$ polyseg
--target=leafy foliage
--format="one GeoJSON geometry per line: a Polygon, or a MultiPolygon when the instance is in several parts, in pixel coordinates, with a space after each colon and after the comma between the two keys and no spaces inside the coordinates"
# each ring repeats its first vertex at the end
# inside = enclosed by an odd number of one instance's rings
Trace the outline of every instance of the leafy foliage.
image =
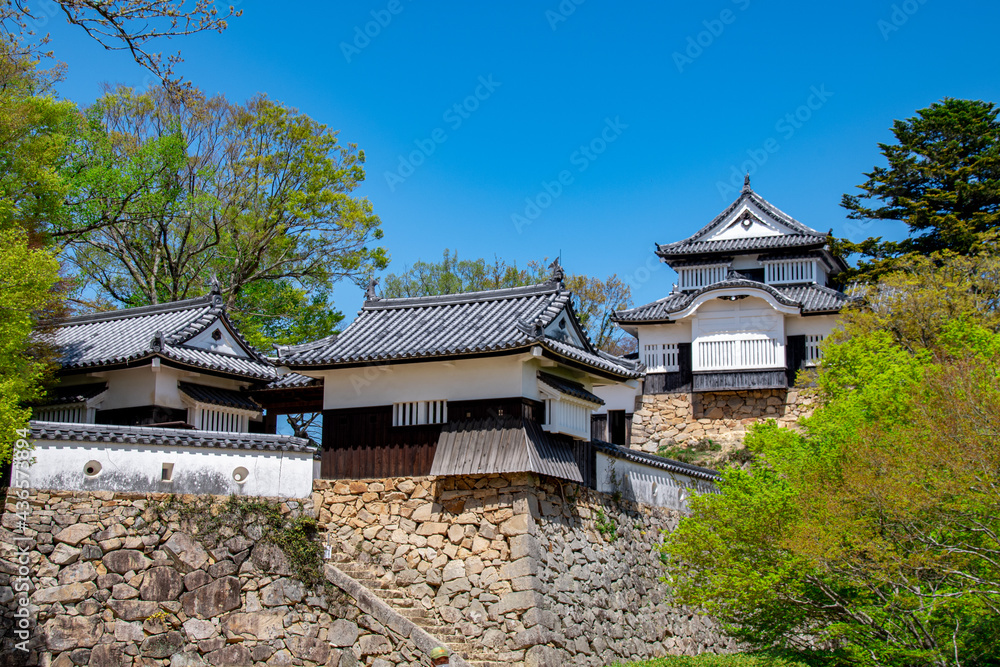
{"type": "Polygon", "coordinates": [[[238,534],[259,543],[270,543],[280,548],[288,560],[289,565],[297,578],[309,587],[324,586],[328,583],[323,576],[323,562],[318,523],[315,518],[303,515],[294,517],[282,513],[280,503],[262,498],[231,495],[223,503],[205,496],[190,500],[171,494],[149,507],[151,521],[177,522],[195,535],[207,548],[211,548],[238,534]]]}
{"type": "Polygon", "coordinates": [[[912,237],[900,242],[884,242],[877,236],[858,243],[839,241],[836,249],[844,254],[860,253],[864,258],[854,275],[876,277],[899,266],[901,258],[916,254],[932,254],[947,250],[960,254],[973,254],[995,246],[1000,219],[1000,121],[996,120],[999,109],[990,102],[945,98],[905,120],[895,120],[892,130],[897,143],[878,145],[888,163],[888,167],[876,167],[864,175],[869,179],[859,186],[863,195],[844,195],[842,205],[852,220],[901,221],[908,226],[912,237]]]}
{"type": "Polygon", "coordinates": [[[17,228],[0,229],[0,266],[4,267],[0,275],[0,463],[9,462],[16,437],[16,429],[26,428],[31,411],[23,407],[24,403],[39,397],[47,365],[33,352],[29,337],[40,313],[50,308],[54,298],[53,287],[58,279],[58,264],[46,249],[29,247],[27,233],[17,228]]]}
{"type": "Polygon", "coordinates": [[[994,442],[1000,426],[1000,344],[995,307],[982,309],[1000,294],[996,258],[953,258],[940,269],[923,260],[906,272],[886,276],[871,293],[870,306],[847,312],[843,330],[828,342],[817,377],[821,406],[798,433],[770,423],[752,429],[746,443],[757,455],[749,468],[724,470],[720,493],[692,499],[693,513],[665,543],[663,553],[673,591],[680,602],[704,607],[740,638],[759,648],[778,646],[852,665],[995,666],[995,637],[1000,628],[1000,454],[994,442]]]}
{"type": "Polygon", "coordinates": [[[684,656],[674,656],[625,664],[617,663],[612,667],[805,667],[806,663],[772,654],[738,654],[724,655],[702,654],[696,657],[684,656]]]}
{"type": "MultiPolygon", "coordinates": [[[[415,297],[518,287],[541,283],[550,278],[546,260],[529,262],[523,269],[496,256],[491,264],[484,259],[460,260],[456,251],[445,249],[441,262],[417,262],[400,274],[390,274],[385,278],[383,294],[386,298],[415,297]]],[[[574,293],[574,309],[591,339],[598,348],[620,355],[636,350],[636,340],[613,324],[611,317],[614,311],[631,307],[631,289],[615,275],[603,280],[582,275],[568,275],[564,281],[565,287],[574,293]]]]}
{"type": "Polygon", "coordinates": [[[334,283],[342,279],[359,279],[389,262],[384,248],[368,246],[383,235],[369,201],[350,195],[364,178],[364,154],[353,145],[340,145],[337,133],[290,108],[260,96],[242,104],[194,95],[178,103],[163,88],[141,93],[121,87],[104,95],[87,113],[89,129],[79,142],[67,171],[74,186],[72,218],[53,228],[53,236],[68,245],[66,257],[79,273],[82,291],[95,290],[111,305],[136,306],[186,298],[207,292],[212,275],[217,276],[228,306],[252,343],[294,343],[331,334],[342,317],[329,304],[334,283]]]}
{"type": "Polygon", "coordinates": [[[30,415],[24,404],[39,397],[47,366],[44,347],[30,341],[31,331],[39,320],[57,314],[59,306],[58,265],[51,253],[44,248],[44,222],[63,216],[62,199],[67,189],[58,172],[65,147],[75,128],[75,109],[71,104],[57,101],[47,94],[47,87],[32,63],[4,49],[0,62],[0,265],[3,269],[0,279],[0,463],[9,462],[16,429],[25,428],[30,415]]]}

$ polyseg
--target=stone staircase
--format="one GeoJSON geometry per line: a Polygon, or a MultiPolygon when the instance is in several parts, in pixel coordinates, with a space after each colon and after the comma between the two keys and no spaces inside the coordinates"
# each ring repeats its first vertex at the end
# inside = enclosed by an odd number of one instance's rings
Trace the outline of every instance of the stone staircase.
{"type": "Polygon", "coordinates": [[[393,585],[379,579],[369,566],[357,562],[345,554],[333,553],[330,562],[340,571],[359,582],[401,615],[437,639],[453,653],[461,657],[472,667],[507,667],[504,663],[498,662],[491,656],[487,656],[478,651],[476,646],[470,643],[454,628],[435,618],[432,612],[426,610],[393,585]]]}

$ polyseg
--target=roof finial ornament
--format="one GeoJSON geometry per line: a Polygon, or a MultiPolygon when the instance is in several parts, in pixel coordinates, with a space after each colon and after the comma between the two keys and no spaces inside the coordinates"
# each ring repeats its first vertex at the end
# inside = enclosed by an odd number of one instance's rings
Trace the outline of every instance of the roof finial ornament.
{"type": "Polygon", "coordinates": [[[221,306],[223,303],[221,285],[217,274],[213,272],[210,278],[210,298],[214,306],[221,306]]]}
{"type": "Polygon", "coordinates": [[[548,282],[562,285],[565,275],[564,271],[560,264],[558,256],[548,267],[552,270],[552,274],[548,282]]]}
{"type": "Polygon", "coordinates": [[[743,193],[747,193],[751,192],[750,177],[749,171],[745,174],[744,184],[742,190],[743,193]]]}
{"type": "Polygon", "coordinates": [[[155,332],[150,345],[152,351],[158,353],[163,351],[164,345],[164,333],[160,330],[155,332]]]}
{"type": "Polygon", "coordinates": [[[373,277],[369,279],[369,280],[365,295],[367,301],[371,301],[378,300],[378,297],[376,293],[376,287],[379,282],[379,277],[373,277]]]}

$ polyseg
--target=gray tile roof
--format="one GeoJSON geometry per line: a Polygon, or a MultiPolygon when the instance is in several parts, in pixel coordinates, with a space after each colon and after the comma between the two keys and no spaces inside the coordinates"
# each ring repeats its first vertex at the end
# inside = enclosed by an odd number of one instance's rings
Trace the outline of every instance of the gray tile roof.
{"type": "Polygon", "coordinates": [[[826,244],[826,235],[799,222],[760,196],[747,185],[735,201],[707,225],[687,239],[671,243],[658,245],[657,254],[666,259],[676,257],[703,254],[736,253],[786,248],[821,247],[826,244]],[[731,214],[746,202],[750,202],[792,230],[792,234],[775,236],[711,241],[704,240],[719,228],[731,214]]]}
{"type": "Polygon", "coordinates": [[[185,429],[32,421],[30,425],[33,439],[40,441],[91,442],[105,443],[158,445],[245,450],[304,452],[314,453],[316,447],[309,440],[285,435],[218,432],[185,429]]]}
{"type": "Polygon", "coordinates": [[[430,472],[431,476],[448,475],[469,475],[499,473],[534,472],[581,483],[584,481],[573,453],[572,439],[547,433],[536,422],[516,417],[450,422],[444,426],[438,440],[430,472]]]}
{"type": "Polygon", "coordinates": [[[780,303],[792,306],[798,306],[803,314],[811,314],[827,312],[838,312],[843,306],[852,301],[851,297],[828,287],[812,284],[794,285],[777,287],[754,281],[741,279],[721,281],[691,293],[673,293],[662,299],[635,308],[614,312],[613,321],[624,323],[631,322],[657,322],[670,320],[672,314],[683,310],[697,297],[707,292],[734,287],[744,287],[762,289],[772,295],[780,303]]]}
{"type": "Polygon", "coordinates": [[[261,411],[261,406],[248,395],[242,392],[214,387],[184,382],[179,382],[180,391],[197,402],[238,409],[256,411],[261,411]]]}
{"type": "Polygon", "coordinates": [[[716,481],[720,478],[719,473],[713,470],[635,450],[594,439],[593,444],[597,450],[613,457],[647,465],[674,472],[710,481],[716,481]]]}
{"type": "Polygon", "coordinates": [[[586,390],[582,384],[557,376],[545,372],[539,371],[537,375],[540,381],[559,392],[571,396],[602,405],[604,404],[603,399],[586,390]]]}
{"type": "Polygon", "coordinates": [[[84,315],[51,322],[43,336],[60,351],[58,361],[64,369],[89,369],[109,366],[138,365],[156,357],[226,375],[269,381],[275,377],[274,367],[243,339],[227,316],[220,296],[210,295],[202,297],[152,306],[84,315]],[[209,327],[216,319],[221,319],[230,333],[237,339],[247,354],[247,358],[186,346],[186,342],[209,327]]]}
{"type": "Polygon", "coordinates": [[[277,363],[295,369],[334,367],[498,353],[527,349],[538,344],[550,353],[619,377],[639,377],[636,364],[597,351],[587,339],[582,347],[546,336],[542,331],[567,309],[572,317],[571,294],[555,280],[532,286],[429,297],[369,300],[352,323],[340,334],[307,344],[277,348],[277,363]]]}
{"type": "Polygon", "coordinates": [[[288,373],[279,377],[266,385],[255,390],[256,391],[281,390],[308,387],[319,387],[323,386],[323,379],[307,377],[296,373],[288,373]]]}

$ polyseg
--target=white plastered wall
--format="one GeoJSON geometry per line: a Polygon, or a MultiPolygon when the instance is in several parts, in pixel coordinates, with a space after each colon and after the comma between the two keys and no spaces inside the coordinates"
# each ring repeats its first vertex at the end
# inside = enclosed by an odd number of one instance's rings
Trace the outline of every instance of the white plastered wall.
{"type": "Polygon", "coordinates": [[[64,385],[79,384],[91,384],[106,380],[109,392],[100,406],[100,410],[106,410],[154,405],[170,408],[184,409],[188,407],[182,400],[178,385],[180,381],[226,389],[237,390],[246,383],[241,381],[172,368],[161,364],[157,367],[148,364],[132,368],[67,376],[62,381],[64,385]]]}
{"type": "Polygon", "coordinates": [[[389,405],[395,402],[434,400],[473,400],[523,395],[525,367],[523,360],[530,359],[530,355],[509,355],[500,357],[416,363],[372,365],[354,368],[319,371],[308,375],[324,378],[324,410],[389,405]]]}
{"type": "Polygon", "coordinates": [[[613,457],[599,451],[596,457],[596,471],[598,491],[609,494],[620,493],[625,497],[647,505],[666,508],[685,512],[689,511],[688,500],[693,494],[716,492],[716,487],[711,482],[652,466],[613,457]]]}
{"type": "Polygon", "coordinates": [[[604,414],[611,410],[623,410],[627,413],[633,413],[635,409],[635,402],[636,396],[640,393],[637,382],[632,387],[627,384],[599,385],[594,386],[593,393],[605,401],[605,404],[598,409],[594,411],[594,414],[604,414]]]}
{"type": "Polygon", "coordinates": [[[291,452],[205,448],[39,440],[35,442],[34,463],[29,469],[31,487],[39,489],[124,491],[141,493],[155,492],[226,495],[230,494],[298,498],[308,497],[311,492],[314,468],[312,452],[291,452]],[[160,481],[164,463],[173,465],[171,482],[160,481]],[[94,460],[101,466],[98,475],[88,476],[84,468],[94,460]],[[244,483],[236,483],[233,472],[242,467],[249,472],[244,483]]]}
{"type": "Polygon", "coordinates": [[[828,315],[800,316],[787,316],[785,322],[785,328],[787,336],[800,335],[818,334],[826,336],[832,332],[838,321],[839,316],[835,314],[828,315]]]}
{"type": "MultiPolygon", "coordinates": [[[[575,369],[565,367],[552,360],[527,353],[514,355],[450,361],[432,361],[420,363],[374,365],[356,368],[318,371],[308,375],[324,378],[324,410],[389,405],[400,402],[439,400],[458,401],[503,398],[520,396],[539,401],[545,400],[538,388],[537,372],[541,370],[582,384],[589,391],[596,393],[604,387],[595,387],[593,378],[575,369]]],[[[619,396],[630,396],[627,410],[632,411],[635,388],[624,385],[614,385],[619,396]]]]}

